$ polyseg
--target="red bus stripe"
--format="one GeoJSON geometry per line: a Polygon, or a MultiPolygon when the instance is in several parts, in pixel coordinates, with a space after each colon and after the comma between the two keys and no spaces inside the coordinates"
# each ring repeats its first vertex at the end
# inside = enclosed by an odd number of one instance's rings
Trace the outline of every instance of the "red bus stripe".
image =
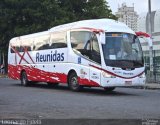
{"type": "Polygon", "coordinates": [[[90,65],[90,66],[103,71],[112,75],[118,77],[126,79],[129,79],[134,78],[143,74],[144,72],[144,71],[141,73],[135,76],[131,77],[125,77],[118,75],[106,70],[93,65],[90,65]]]}

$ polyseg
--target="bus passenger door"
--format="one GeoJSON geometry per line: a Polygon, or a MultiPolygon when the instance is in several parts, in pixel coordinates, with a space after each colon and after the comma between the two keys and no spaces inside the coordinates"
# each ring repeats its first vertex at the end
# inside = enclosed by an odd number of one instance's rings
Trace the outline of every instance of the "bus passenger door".
{"type": "Polygon", "coordinates": [[[90,69],[90,80],[93,85],[94,87],[94,85],[96,86],[100,85],[101,73],[101,60],[100,51],[98,43],[98,41],[97,37],[95,33],[93,33],[93,35],[90,41],[91,43],[91,53],[90,58],[91,60],[89,65],[90,69]]]}
{"type": "Polygon", "coordinates": [[[99,71],[100,67],[99,65],[94,65],[96,64],[91,62],[90,65],[90,81],[92,85],[93,83],[93,87],[95,85],[96,86],[100,85],[101,74],[100,76],[101,73],[101,71],[100,69],[99,71]]]}
{"type": "Polygon", "coordinates": [[[72,31],[71,34],[71,47],[72,47],[75,54],[75,59],[72,55],[72,58],[69,57],[68,59],[72,62],[78,62],[78,63],[80,67],[80,78],[84,80],[81,80],[81,84],[83,85],[96,86],[100,83],[100,70],[96,67],[101,67],[100,62],[101,64],[101,60],[100,55],[98,42],[96,34],[92,32],[86,31],[72,31]],[[75,61],[75,60],[78,54],[78,58],[77,61],[75,61]]]}

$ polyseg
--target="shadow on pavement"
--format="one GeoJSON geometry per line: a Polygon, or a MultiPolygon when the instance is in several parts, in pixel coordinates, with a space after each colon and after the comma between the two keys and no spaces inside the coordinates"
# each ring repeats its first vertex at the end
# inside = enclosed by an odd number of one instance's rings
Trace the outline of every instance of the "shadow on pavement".
{"type": "MultiPolygon", "coordinates": [[[[82,90],[78,92],[74,92],[69,89],[67,85],[61,84],[57,86],[51,87],[53,86],[48,86],[47,84],[41,83],[35,83],[37,84],[32,84],[26,87],[26,88],[30,88],[49,89],[60,91],[62,91],[66,93],[82,94],[89,95],[104,96],[102,95],[107,96],[105,95],[110,96],[139,96],[137,95],[132,93],[128,93],[127,91],[127,93],[121,90],[116,90],[118,89],[117,87],[114,91],[108,92],[103,90],[105,89],[98,87],[83,87],[83,89],[82,90]]],[[[19,83],[20,84],[14,84],[14,86],[25,87],[23,86],[19,83]]],[[[125,90],[124,88],[123,90],[125,90]]]]}

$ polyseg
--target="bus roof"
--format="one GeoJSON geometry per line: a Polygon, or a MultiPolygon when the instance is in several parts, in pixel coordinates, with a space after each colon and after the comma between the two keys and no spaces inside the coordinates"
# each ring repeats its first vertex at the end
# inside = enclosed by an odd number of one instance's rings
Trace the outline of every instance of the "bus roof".
{"type": "Polygon", "coordinates": [[[47,31],[40,32],[16,37],[10,40],[10,42],[15,42],[17,40],[26,39],[36,37],[42,35],[49,34],[47,33],[54,32],[68,30],[81,29],[85,28],[92,29],[90,28],[102,30],[106,32],[122,32],[134,34],[136,33],[133,31],[127,26],[123,23],[119,22],[115,20],[109,19],[93,19],[91,20],[84,20],[71,23],[60,25],[52,28],[47,31]]]}
{"type": "Polygon", "coordinates": [[[31,34],[21,36],[12,38],[10,41],[10,43],[13,43],[14,41],[14,43],[23,39],[28,39],[32,38],[43,35],[46,35],[50,32],[48,31],[42,31],[44,32],[39,32],[31,34]]]}
{"type": "Polygon", "coordinates": [[[136,33],[129,28],[123,23],[119,22],[115,20],[109,19],[94,19],[92,20],[84,20],[71,23],[57,26],[50,29],[49,31],[53,32],[55,31],[64,30],[68,30],[82,28],[86,27],[87,28],[91,28],[104,30],[106,32],[124,32],[134,34],[136,33]]]}

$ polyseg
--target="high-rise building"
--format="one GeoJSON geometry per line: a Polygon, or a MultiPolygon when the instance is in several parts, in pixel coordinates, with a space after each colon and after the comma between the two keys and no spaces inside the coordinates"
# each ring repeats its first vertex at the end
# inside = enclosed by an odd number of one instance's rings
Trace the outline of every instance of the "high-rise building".
{"type": "Polygon", "coordinates": [[[133,3],[133,7],[127,7],[126,3],[123,3],[121,7],[118,7],[118,12],[117,12],[114,14],[118,17],[118,21],[122,22],[129,26],[132,30],[137,31],[137,23],[138,15],[134,10],[134,5],[133,3]]]}

